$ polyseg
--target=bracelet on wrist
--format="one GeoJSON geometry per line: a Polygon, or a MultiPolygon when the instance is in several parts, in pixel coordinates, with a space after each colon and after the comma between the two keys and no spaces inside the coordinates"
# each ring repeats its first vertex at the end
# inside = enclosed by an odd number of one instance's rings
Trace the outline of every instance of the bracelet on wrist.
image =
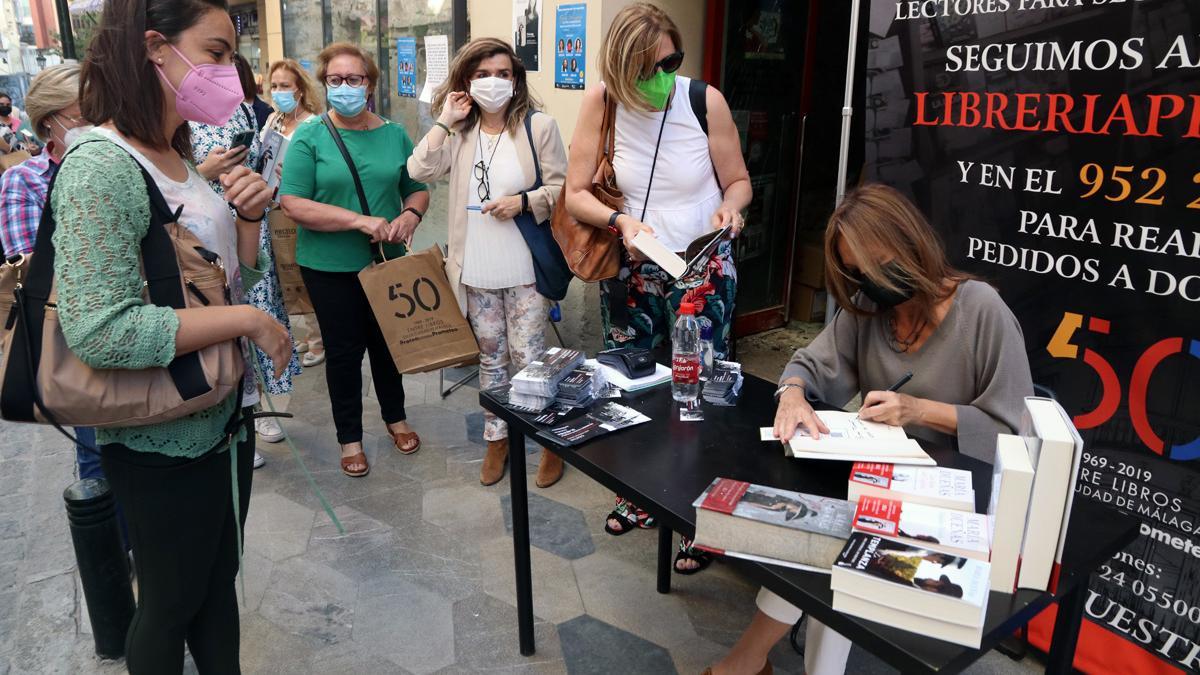
{"type": "Polygon", "coordinates": [[[410,212],[417,216],[419,224],[423,219],[424,214],[420,211],[413,207],[405,207],[402,212],[410,212]]]}
{"type": "Polygon", "coordinates": [[[439,121],[435,121],[434,125],[443,129],[447,134],[451,136],[455,133],[450,127],[443,123],[439,121]]]}
{"type": "Polygon", "coordinates": [[[618,211],[614,211],[609,217],[607,225],[608,229],[619,239],[623,238],[621,232],[616,223],[621,213],[618,211]]]}
{"type": "Polygon", "coordinates": [[[235,211],[237,218],[249,223],[256,223],[262,220],[262,216],[256,217],[258,218],[246,216],[239,208],[235,208],[235,211]]]}
{"type": "Polygon", "coordinates": [[[522,207],[521,213],[530,213],[530,208],[529,197],[527,192],[523,192],[520,194],[522,207]]]}

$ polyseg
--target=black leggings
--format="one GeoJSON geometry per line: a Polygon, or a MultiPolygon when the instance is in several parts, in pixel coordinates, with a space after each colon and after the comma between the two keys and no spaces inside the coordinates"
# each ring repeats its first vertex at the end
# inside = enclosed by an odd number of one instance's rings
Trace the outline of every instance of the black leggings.
{"type": "Polygon", "coordinates": [[[312,302],[323,338],[326,356],[326,376],[337,439],[341,445],[362,441],[362,363],[364,352],[369,352],[373,382],[384,422],[389,425],[406,420],[403,383],[356,273],[326,272],[301,267],[300,271],[312,302]]]}
{"type": "Polygon", "coordinates": [[[238,571],[237,540],[243,530],[251,490],[255,436],[252,424],[245,440],[236,449],[241,523],[235,521],[232,503],[230,453],[210,452],[197,459],[174,458],[155,453],[134,451],[118,443],[101,447],[101,464],[128,523],[138,584],[138,603],[126,639],[126,665],[131,675],[182,673],[185,640],[200,673],[239,673],[239,615],[234,583],[238,571]]]}

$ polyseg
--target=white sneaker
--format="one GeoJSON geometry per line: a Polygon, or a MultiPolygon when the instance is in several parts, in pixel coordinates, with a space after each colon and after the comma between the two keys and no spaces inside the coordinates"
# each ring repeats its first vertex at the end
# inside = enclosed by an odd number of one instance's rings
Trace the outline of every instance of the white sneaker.
{"type": "Polygon", "coordinates": [[[276,418],[272,417],[256,418],[255,423],[256,432],[261,440],[268,443],[277,443],[283,440],[285,436],[276,418]]]}
{"type": "Polygon", "coordinates": [[[309,350],[309,346],[307,342],[301,342],[297,341],[293,343],[295,351],[299,354],[304,354],[309,350]]]}
{"type": "Polygon", "coordinates": [[[253,465],[253,469],[258,469],[265,465],[265,458],[261,454],[256,451],[254,455],[253,465]]]}
{"type": "Polygon", "coordinates": [[[326,355],[324,350],[318,353],[315,353],[311,350],[301,356],[301,364],[305,367],[313,367],[319,365],[325,361],[326,355]]]}

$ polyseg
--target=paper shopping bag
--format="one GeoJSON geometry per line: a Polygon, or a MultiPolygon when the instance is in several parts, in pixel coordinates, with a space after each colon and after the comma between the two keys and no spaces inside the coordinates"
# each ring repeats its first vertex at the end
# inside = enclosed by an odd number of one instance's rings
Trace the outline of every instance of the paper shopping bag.
{"type": "Polygon", "coordinates": [[[297,224],[279,209],[273,209],[268,216],[268,223],[275,262],[285,306],[289,315],[297,315],[312,314],[314,310],[296,260],[297,224]]]}
{"type": "Polygon", "coordinates": [[[369,266],[359,273],[359,279],[397,367],[401,373],[416,373],[476,362],[479,354],[478,343],[460,309],[444,269],[444,259],[440,247],[434,246],[429,249],[369,266]]]}

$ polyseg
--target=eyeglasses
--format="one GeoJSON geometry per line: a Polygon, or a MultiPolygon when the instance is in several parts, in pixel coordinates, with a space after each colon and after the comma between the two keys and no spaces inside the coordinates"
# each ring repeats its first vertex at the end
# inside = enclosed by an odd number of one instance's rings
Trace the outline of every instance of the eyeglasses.
{"type": "Polygon", "coordinates": [[[652,76],[659,68],[666,73],[671,73],[675,72],[681,67],[684,57],[684,52],[678,51],[667,56],[655,63],[651,71],[652,76]]]}
{"type": "Polygon", "coordinates": [[[329,75],[325,77],[326,85],[332,87],[340,87],[343,83],[348,84],[352,87],[361,87],[367,80],[366,76],[360,75],[350,75],[345,77],[338,75],[329,75]]]}
{"type": "Polygon", "coordinates": [[[491,201],[490,190],[489,169],[481,159],[479,162],[474,165],[474,178],[479,181],[477,188],[477,193],[478,197],[481,202],[491,201]]]}

